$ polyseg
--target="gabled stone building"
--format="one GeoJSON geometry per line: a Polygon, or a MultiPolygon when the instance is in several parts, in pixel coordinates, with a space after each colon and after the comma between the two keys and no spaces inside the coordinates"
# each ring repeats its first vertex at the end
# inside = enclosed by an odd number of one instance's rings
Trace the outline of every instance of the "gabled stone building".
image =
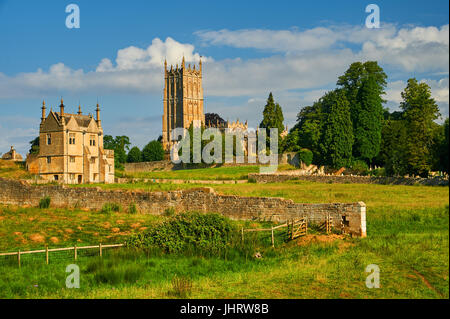
{"type": "Polygon", "coordinates": [[[15,161],[21,161],[23,160],[22,156],[18,153],[16,151],[12,145],[10,151],[4,154],[3,155],[1,158],[2,160],[15,161]]]}
{"type": "Polygon", "coordinates": [[[61,182],[70,184],[83,183],[114,183],[114,151],[103,149],[103,130],[101,125],[99,105],[97,103],[96,114],[96,119],[91,115],[83,115],[79,106],[77,114],[73,114],[65,113],[63,101],[61,98],[60,112],[55,112],[51,110],[47,116],[45,103],[43,101],[39,140],[38,173],[42,179],[61,182]]]}

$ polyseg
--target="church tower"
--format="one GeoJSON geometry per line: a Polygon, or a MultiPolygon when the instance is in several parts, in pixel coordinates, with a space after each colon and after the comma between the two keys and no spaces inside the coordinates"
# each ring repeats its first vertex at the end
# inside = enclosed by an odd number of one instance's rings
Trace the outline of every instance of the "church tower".
{"type": "Polygon", "coordinates": [[[202,79],[202,63],[200,59],[198,70],[194,64],[192,68],[190,64],[186,67],[184,56],[180,67],[176,66],[172,66],[168,69],[166,60],[164,63],[164,73],[165,71],[163,101],[164,107],[162,129],[163,148],[167,153],[175,142],[171,140],[172,129],[179,127],[188,129],[193,121],[197,120],[204,124],[203,94],[202,79]]]}

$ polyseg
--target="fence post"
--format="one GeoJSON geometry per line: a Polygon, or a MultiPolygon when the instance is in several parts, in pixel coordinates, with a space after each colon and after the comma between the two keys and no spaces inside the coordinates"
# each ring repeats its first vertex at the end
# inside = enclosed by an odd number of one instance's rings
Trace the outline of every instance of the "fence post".
{"type": "Polygon", "coordinates": [[[291,223],[292,227],[291,225],[292,228],[291,233],[291,240],[295,239],[294,238],[294,219],[292,219],[291,223]]]}
{"type": "Polygon", "coordinates": [[[46,263],[48,266],[49,262],[49,256],[48,245],[46,245],[46,263]]]}
{"type": "Polygon", "coordinates": [[[328,235],[331,231],[330,218],[330,214],[327,215],[326,224],[326,231],[328,235]]]}
{"type": "Polygon", "coordinates": [[[78,246],[74,245],[74,256],[75,262],[77,259],[77,247],[78,246]]]}
{"type": "Polygon", "coordinates": [[[21,267],[21,253],[19,249],[18,254],[18,266],[21,267]]]}
{"type": "Polygon", "coordinates": [[[241,237],[243,243],[244,241],[244,229],[242,226],[241,231],[241,237]]]}
{"type": "Polygon", "coordinates": [[[271,229],[272,243],[272,247],[274,247],[274,232],[273,225],[271,229]]]}
{"type": "Polygon", "coordinates": [[[100,242],[99,247],[99,252],[101,258],[102,256],[102,245],[100,242]]]}

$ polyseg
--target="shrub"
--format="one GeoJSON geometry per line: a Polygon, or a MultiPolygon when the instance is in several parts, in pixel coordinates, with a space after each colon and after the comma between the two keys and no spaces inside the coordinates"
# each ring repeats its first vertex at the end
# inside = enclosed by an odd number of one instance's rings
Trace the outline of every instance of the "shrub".
{"type": "Polygon", "coordinates": [[[168,294],[181,298],[185,298],[189,296],[191,292],[192,288],[192,280],[189,278],[185,277],[181,277],[175,276],[172,280],[172,290],[168,292],[170,293],[168,294]]]}
{"type": "Polygon", "coordinates": [[[138,211],[136,206],[135,203],[130,203],[128,211],[131,214],[136,214],[138,211]]]}
{"type": "Polygon", "coordinates": [[[366,162],[362,160],[355,160],[352,164],[351,168],[356,174],[361,175],[367,175],[369,168],[366,162]]]}
{"type": "Polygon", "coordinates": [[[121,210],[121,206],[119,204],[113,203],[105,203],[102,208],[101,212],[104,213],[108,213],[108,214],[112,212],[120,212],[121,210]]]}
{"type": "Polygon", "coordinates": [[[378,168],[371,171],[369,171],[369,175],[376,176],[387,176],[386,173],[386,171],[384,167],[380,168],[378,168]]]}
{"type": "Polygon", "coordinates": [[[313,158],[313,152],[308,149],[301,149],[298,153],[300,161],[304,163],[304,164],[308,166],[312,164],[313,158]]]}
{"type": "Polygon", "coordinates": [[[127,156],[127,161],[128,163],[132,163],[141,162],[142,160],[142,153],[139,148],[135,146],[136,147],[131,148],[127,156]]]}
{"type": "Polygon", "coordinates": [[[171,208],[168,208],[164,211],[163,216],[170,217],[174,215],[175,215],[175,209],[173,207],[169,207],[171,208]]]}
{"type": "Polygon", "coordinates": [[[121,283],[135,283],[142,275],[145,270],[142,266],[138,265],[126,265],[118,267],[106,267],[102,265],[99,269],[95,270],[94,277],[95,282],[100,283],[113,285],[117,285],[121,283]]]}
{"type": "Polygon", "coordinates": [[[43,198],[39,201],[39,208],[44,209],[49,208],[51,202],[51,198],[48,196],[47,196],[43,198]]]}
{"type": "Polygon", "coordinates": [[[145,162],[155,161],[159,161],[163,160],[164,156],[164,151],[161,143],[155,140],[149,143],[143,148],[142,153],[142,160],[145,162]]]}
{"type": "Polygon", "coordinates": [[[229,219],[219,214],[205,214],[193,212],[195,213],[183,213],[175,215],[147,232],[131,236],[126,243],[128,247],[146,248],[147,247],[158,247],[167,252],[174,252],[189,251],[191,248],[197,251],[202,251],[215,252],[225,248],[234,229],[233,225],[229,219]]]}

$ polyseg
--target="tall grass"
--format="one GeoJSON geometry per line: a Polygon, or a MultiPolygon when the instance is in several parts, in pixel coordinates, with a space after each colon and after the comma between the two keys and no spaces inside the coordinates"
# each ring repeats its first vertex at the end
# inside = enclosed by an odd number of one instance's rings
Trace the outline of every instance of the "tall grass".
{"type": "Polygon", "coordinates": [[[41,209],[45,209],[50,207],[51,199],[49,196],[47,196],[45,197],[41,199],[40,198],[39,204],[39,208],[41,209]]]}

